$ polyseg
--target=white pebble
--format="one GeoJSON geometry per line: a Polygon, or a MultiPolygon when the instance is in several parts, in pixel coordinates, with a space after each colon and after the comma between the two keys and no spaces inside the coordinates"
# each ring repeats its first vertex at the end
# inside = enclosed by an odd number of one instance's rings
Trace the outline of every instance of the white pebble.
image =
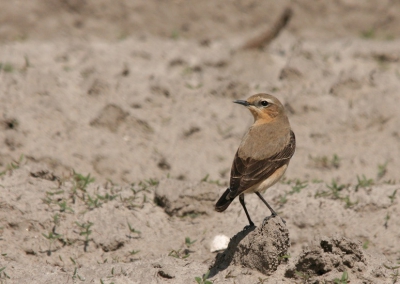
{"type": "Polygon", "coordinates": [[[214,252],[226,249],[228,246],[230,240],[229,237],[228,237],[224,235],[216,235],[211,243],[210,250],[212,252],[214,252]]]}

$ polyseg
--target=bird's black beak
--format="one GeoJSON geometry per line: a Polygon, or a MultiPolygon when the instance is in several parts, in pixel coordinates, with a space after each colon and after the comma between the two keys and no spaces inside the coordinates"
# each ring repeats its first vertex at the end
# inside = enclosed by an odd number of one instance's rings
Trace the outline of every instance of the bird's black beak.
{"type": "Polygon", "coordinates": [[[246,106],[246,107],[250,105],[247,101],[243,100],[236,100],[232,102],[239,104],[246,106]]]}

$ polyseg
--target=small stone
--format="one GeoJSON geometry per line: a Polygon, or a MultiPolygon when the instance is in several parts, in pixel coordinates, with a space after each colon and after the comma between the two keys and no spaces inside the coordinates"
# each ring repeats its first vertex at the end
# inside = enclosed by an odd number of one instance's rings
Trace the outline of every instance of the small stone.
{"type": "Polygon", "coordinates": [[[230,240],[229,237],[228,237],[224,235],[219,235],[215,236],[211,243],[210,250],[210,252],[214,252],[226,249],[228,246],[230,240]]]}

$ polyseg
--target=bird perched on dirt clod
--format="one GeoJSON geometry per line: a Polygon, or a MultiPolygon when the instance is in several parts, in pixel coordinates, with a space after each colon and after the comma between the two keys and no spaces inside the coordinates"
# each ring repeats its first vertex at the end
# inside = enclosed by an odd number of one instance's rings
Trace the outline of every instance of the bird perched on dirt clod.
{"type": "Polygon", "coordinates": [[[282,177],[288,166],[289,162],[295,151],[295,136],[290,126],[289,121],[282,104],[275,96],[262,93],[251,96],[246,100],[237,100],[233,102],[248,107],[254,118],[254,122],[242,139],[233,161],[229,186],[217,202],[214,209],[219,212],[223,212],[238,195],[251,227],[254,225],[245,206],[244,197],[244,193],[256,193],[263,202],[271,211],[271,215],[266,218],[274,217],[278,215],[260,194],[274,184],[282,177]]]}

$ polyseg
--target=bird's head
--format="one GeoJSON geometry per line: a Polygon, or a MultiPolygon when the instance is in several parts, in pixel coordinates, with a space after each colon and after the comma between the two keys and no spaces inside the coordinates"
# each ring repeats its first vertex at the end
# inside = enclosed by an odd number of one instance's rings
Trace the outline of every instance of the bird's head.
{"type": "Polygon", "coordinates": [[[234,103],[240,104],[246,106],[250,111],[254,117],[254,121],[257,123],[268,123],[282,117],[282,118],[286,117],[285,111],[283,106],[279,100],[275,97],[271,95],[263,93],[261,93],[249,97],[247,100],[235,100],[234,103]]]}

